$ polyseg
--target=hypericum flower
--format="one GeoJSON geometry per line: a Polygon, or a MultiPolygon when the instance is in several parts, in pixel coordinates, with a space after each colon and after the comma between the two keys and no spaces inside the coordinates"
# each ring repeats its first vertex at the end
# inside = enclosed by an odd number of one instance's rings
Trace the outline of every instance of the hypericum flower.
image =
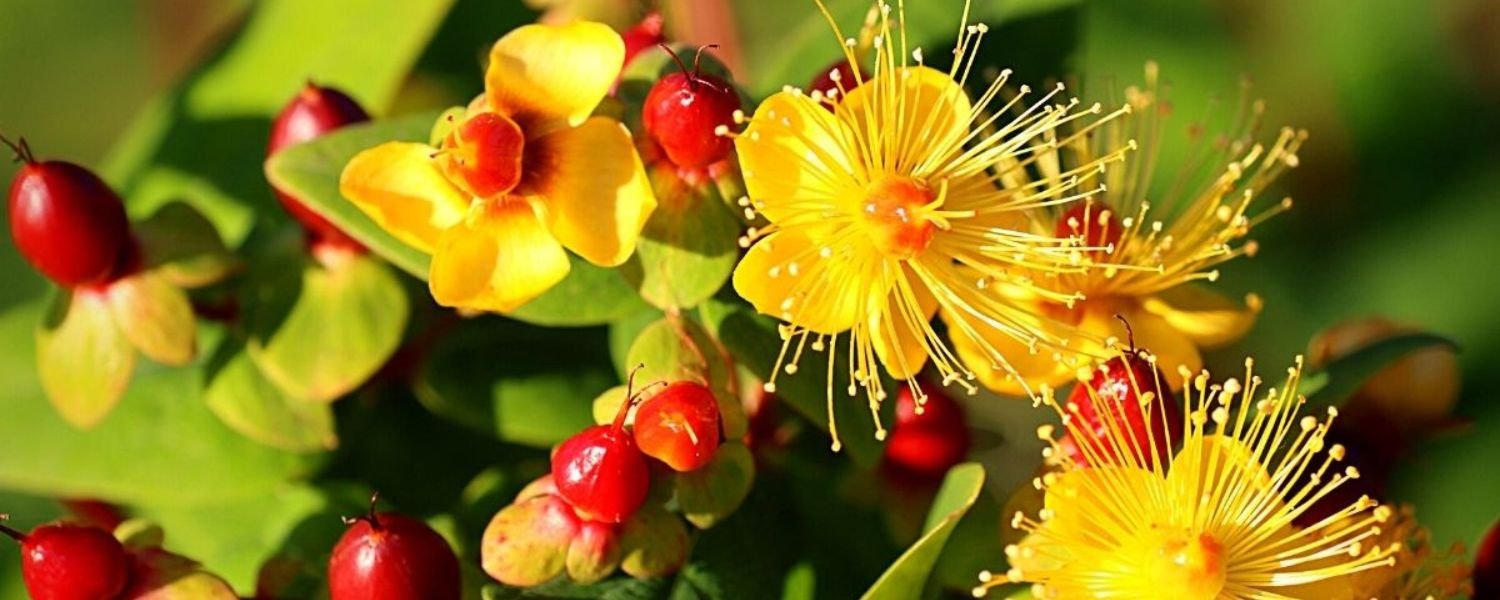
{"type": "Polygon", "coordinates": [[[570,269],[564,246],[595,265],[618,266],[632,254],[640,231],[657,203],[625,126],[611,117],[590,116],[615,81],[623,62],[624,46],[619,35],[603,24],[583,22],[566,25],[524,25],[501,38],[490,52],[484,95],[474,101],[437,148],[418,143],[390,142],[362,152],[344,168],[340,191],[377,223],[403,241],[433,256],[428,280],[433,297],[444,306],[503,312],[514,310],[559,282],[570,269]]]}
{"type": "MultiPolygon", "coordinates": [[[[858,81],[838,82],[833,96],[788,87],[762,103],[735,140],[751,208],[771,223],[741,241],[754,244],[734,272],[734,288],[759,311],[788,322],[776,370],[793,373],[804,348],[848,356],[850,396],[863,388],[873,411],[885,397],[880,370],[915,385],[914,377],[930,358],[947,384],[972,378],[929,322],[940,309],[953,336],[973,338],[971,345],[989,351],[994,364],[1005,365],[1006,357],[986,341],[991,333],[1016,337],[1026,344],[1065,344],[1064,338],[1039,329],[1036,316],[984,291],[989,282],[1005,281],[1063,303],[1073,294],[1032,286],[1017,273],[1077,272],[1088,266],[1067,240],[1020,230],[1024,212],[1076,200],[1099,189],[1083,189],[1105,162],[1117,161],[1125,150],[1107,151],[1048,180],[1012,185],[1013,173],[1032,167],[1060,125],[1103,112],[1098,104],[1077,111],[1078,100],[1052,103],[1061,85],[1025,108],[1026,86],[1009,100],[999,100],[1009,72],[1003,73],[974,101],[963,90],[987,27],[981,24],[961,28],[952,68],[945,72],[924,66],[922,49],[907,46],[903,11],[878,1],[872,75],[864,79],[849,38],[843,50],[858,81]],[[1010,172],[990,169],[1000,160],[1015,165],[1010,172]]],[[[828,400],[832,415],[833,369],[829,367],[828,400]]],[[[1093,124],[1072,134],[1081,139],[1093,124]]],[[[836,37],[845,39],[830,16],[836,37]]]]}
{"type": "Polygon", "coordinates": [[[1437,600],[1473,594],[1470,588],[1471,569],[1465,558],[1462,544],[1455,544],[1442,553],[1432,547],[1430,532],[1416,520],[1414,507],[1404,504],[1394,514],[1375,543],[1396,545],[1396,568],[1371,570],[1353,574],[1328,587],[1330,594],[1326,597],[1342,597],[1360,600],[1371,598],[1411,600],[1437,600]]]}
{"type": "MultiPolygon", "coordinates": [[[[1060,150],[1044,154],[1036,174],[1045,180],[1071,165],[1092,163],[1124,139],[1139,140],[1141,150],[1104,174],[1107,190],[1079,203],[1055,207],[1033,223],[1035,232],[1074,237],[1082,246],[1107,248],[1093,253],[1095,261],[1107,267],[1035,278],[1039,286],[1059,293],[1080,292],[1085,299],[1070,305],[1025,290],[1001,289],[1009,296],[1052,318],[1047,326],[1083,331],[1069,352],[1040,353],[1015,365],[1020,375],[987,366],[990,350],[955,339],[956,349],[987,387],[1002,393],[1019,393],[1036,385],[1057,385],[1072,379],[1075,371],[1125,335],[1119,314],[1131,323],[1137,341],[1156,352],[1168,371],[1182,364],[1193,372],[1203,366],[1199,348],[1226,344],[1247,332],[1261,308],[1261,300],[1251,293],[1242,306],[1202,286],[1218,278],[1217,265],[1242,255],[1254,255],[1257,245],[1244,239],[1251,228],[1292,205],[1289,198],[1264,210],[1257,206],[1264,190],[1284,169],[1298,165],[1297,152],[1307,132],[1284,128],[1269,147],[1255,141],[1264,111],[1263,102],[1241,100],[1231,132],[1205,140],[1201,126],[1188,129],[1193,148],[1180,163],[1168,165],[1159,162],[1170,106],[1159,94],[1157,65],[1147,64],[1144,87],[1124,90],[1133,116],[1114,121],[1088,135],[1059,142],[1060,150]],[[1158,173],[1171,185],[1155,185],[1158,173]]],[[[1018,353],[1026,348],[1003,334],[982,331],[988,344],[1003,353],[1018,353]]]]}
{"type": "MultiPolygon", "coordinates": [[[[1102,412],[1111,444],[1077,444],[1092,466],[1083,469],[1064,454],[1053,439],[1054,426],[1039,427],[1038,435],[1050,443],[1043,456],[1061,463],[1061,471],[1038,478],[1033,484],[1045,490],[1044,506],[1034,518],[1018,512],[1011,523],[1029,534],[1023,541],[1006,549],[1011,568],[1001,578],[982,573],[976,596],[1001,583],[1031,583],[1038,598],[1145,598],[1190,600],[1306,597],[1333,598],[1323,586],[1345,586],[1343,577],[1394,564],[1400,543],[1380,544],[1383,524],[1393,511],[1366,496],[1301,529],[1293,521],[1323,497],[1360,474],[1352,467],[1338,467],[1347,450],[1325,439],[1337,411],[1330,408],[1325,419],[1298,415],[1306,399],[1297,392],[1302,364],[1299,356],[1284,387],[1265,389],[1247,358],[1245,378],[1210,384],[1210,374],[1178,368],[1186,399],[1181,440],[1131,435],[1125,424],[1102,412]],[[1180,442],[1180,448],[1166,464],[1153,458],[1165,455],[1180,442]]],[[[1043,392],[1041,401],[1056,410],[1073,438],[1096,435],[1074,416],[1077,406],[1060,405],[1050,393],[1043,392]]],[[[1163,402],[1148,418],[1167,419],[1163,402]]]]}

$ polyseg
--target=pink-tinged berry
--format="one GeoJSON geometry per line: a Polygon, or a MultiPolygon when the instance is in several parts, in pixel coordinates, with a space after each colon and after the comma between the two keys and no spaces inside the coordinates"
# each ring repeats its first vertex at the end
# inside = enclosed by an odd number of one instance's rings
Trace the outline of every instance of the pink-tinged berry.
{"type": "MultiPolygon", "coordinates": [[[[357,102],[337,89],[319,86],[310,82],[280,112],[273,123],[267,154],[269,156],[287,147],[312,140],[350,124],[368,121],[370,117],[357,102]]],[[[364,249],[361,245],[302,202],[284,191],[275,189],[276,196],[286,211],[294,217],[306,230],[313,245],[328,244],[353,249],[364,249]]]]}
{"type": "Polygon", "coordinates": [[[0,524],[0,532],[21,542],[22,578],[32,600],[114,600],[123,592],[128,580],[129,561],[121,543],[110,533],[98,528],[64,523],[39,526],[27,535],[0,524]]]}
{"type": "Polygon", "coordinates": [[[65,287],[104,283],[116,275],[133,244],[128,220],[120,197],[94,173],[76,164],[60,161],[37,162],[24,138],[15,143],[0,137],[0,142],[10,147],[23,163],[12,182],[9,194],[9,210],[11,233],[17,248],[36,269],[58,285],[65,287]]]}
{"type": "Polygon", "coordinates": [[[732,84],[717,76],[701,74],[696,59],[692,72],[688,71],[676,54],[672,53],[673,58],[678,61],[680,72],[670,74],[658,80],[648,93],[643,106],[643,124],[648,134],[664,151],[672,164],[685,169],[701,169],[726,158],[733,149],[733,140],[724,134],[734,122],[734,115],[741,107],[740,99],[732,84]]]}
{"type": "Polygon", "coordinates": [[[658,12],[652,11],[645,16],[639,23],[622,33],[621,36],[625,46],[624,65],[629,65],[641,52],[665,42],[664,29],[664,20],[658,12]]]}
{"type": "Polygon", "coordinates": [[[395,513],[376,513],[374,507],[376,498],[372,498],[369,512],[361,517],[344,519],[350,526],[335,547],[330,559],[328,577],[331,600],[454,600],[460,599],[461,585],[459,564],[451,548],[443,538],[421,521],[395,513]]]}
{"type": "Polygon", "coordinates": [[[902,385],[897,393],[895,422],[885,442],[883,459],[886,470],[892,474],[923,480],[940,480],[949,469],[965,460],[971,444],[971,434],[962,407],[940,388],[924,382],[920,384],[924,399],[919,405],[916,392],[908,385],[902,385]]]}
{"type": "Polygon", "coordinates": [[[1140,356],[1131,339],[1131,350],[1107,361],[1096,370],[1088,381],[1075,385],[1064,406],[1075,421],[1075,426],[1059,442],[1059,447],[1080,467],[1116,462],[1128,463],[1130,453],[1144,453],[1143,459],[1150,465],[1152,448],[1157,459],[1167,460],[1173,442],[1181,437],[1182,413],[1163,376],[1153,363],[1140,356]],[[1126,447],[1120,447],[1118,441],[1127,441],[1126,447]]]}
{"type": "Polygon", "coordinates": [[[554,453],[551,463],[551,473],[558,495],[568,502],[583,519],[611,523],[622,523],[642,505],[649,490],[649,473],[645,457],[636,445],[633,435],[625,427],[625,421],[635,399],[627,390],[627,399],[621,405],[612,424],[590,427],[564,441],[554,453]]]}
{"type": "Polygon", "coordinates": [[[712,460],[720,442],[720,414],[717,401],[710,389],[696,382],[680,381],[671,384],[641,404],[634,419],[634,435],[636,443],[644,454],[662,461],[676,471],[685,472],[697,470],[712,460]]]}

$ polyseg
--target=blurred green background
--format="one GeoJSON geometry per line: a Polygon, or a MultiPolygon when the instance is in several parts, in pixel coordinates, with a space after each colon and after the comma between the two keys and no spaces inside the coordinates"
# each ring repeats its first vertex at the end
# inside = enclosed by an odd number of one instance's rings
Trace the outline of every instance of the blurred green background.
{"type": "MultiPolygon", "coordinates": [[[[1380,313],[1442,333],[1459,343],[1465,379],[1458,414],[1471,425],[1427,441],[1398,467],[1393,497],[1414,502],[1439,541],[1475,541],[1500,512],[1500,407],[1487,384],[1500,363],[1500,234],[1500,4],[1490,0],[1407,1],[1265,0],[1099,2],[975,0],[976,12],[1005,22],[987,41],[986,59],[1037,82],[1058,78],[1135,83],[1146,60],[1159,61],[1179,116],[1171,126],[1184,128],[1217,97],[1234,101],[1242,75],[1254,80],[1254,95],[1269,102],[1267,126],[1291,125],[1311,131],[1301,162],[1274,190],[1294,196],[1297,207],[1258,230],[1262,253],[1226,267],[1220,289],[1261,294],[1268,305],[1259,324],[1243,344],[1213,355],[1213,364],[1234,365],[1249,352],[1270,369],[1302,351],[1316,331],[1342,320],[1380,313]]],[[[411,73],[362,85],[390,99],[373,112],[385,116],[451,105],[480,91],[480,60],[488,43],[538,12],[516,1],[458,0],[445,13],[440,1],[422,17],[357,0],[305,1],[326,18],[275,31],[258,19],[295,3],[233,0],[137,0],[130,2],[0,0],[0,132],[27,137],[40,157],[66,159],[101,169],[118,186],[151,189],[146,183],[118,179],[139,169],[120,140],[151,144],[151,119],[213,116],[222,127],[164,138],[180,146],[156,154],[161,161],[221,144],[262,148],[274,109],[307,77],[338,85],[349,67],[318,70],[319,44],[346,43],[351,50],[386,42],[380,34],[358,35],[364,25],[423,23],[411,73]],[[288,55],[250,58],[223,49],[254,35],[261,47],[286,48],[288,55]],[[327,27],[354,29],[343,43],[312,32],[327,27]],[[218,85],[211,77],[236,77],[237,87],[218,85]]],[[[294,526],[284,506],[327,507],[332,499],[291,483],[315,467],[299,459],[260,453],[244,442],[215,440],[178,461],[129,456],[171,447],[116,440],[120,427],[78,437],[54,421],[35,385],[29,337],[46,283],[24,263],[6,237],[0,251],[0,484],[0,508],[26,525],[59,513],[42,495],[96,492],[82,477],[132,477],[130,469],[180,469],[182,503],[140,501],[142,512],[169,522],[168,540],[178,537],[239,586],[247,586],[258,555],[214,564],[238,543],[273,543],[294,526]],[[229,511],[265,517],[265,531],[223,539],[208,517],[229,511]],[[115,463],[79,468],[101,449],[120,455],[115,463]],[[226,480],[244,485],[207,492],[186,487],[227,485],[226,480]]],[[[801,85],[837,51],[822,25],[785,29],[777,19],[813,14],[811,0],[678,0],[671,24],[689,41],[722,43],[724,57],[757,94],[780,86],[779,75],[801,85]],[[808,31],[820,49],[813,55],[792,54],[803,36],[808,31]]],[[[978,427],[1029,437],[1027,407],[980,402],[972,405],[978,427]]],[[[258,188],[259,162],[222,165],[239,180],[233,189],[252,210],[273,207],[268,189],[258,188]]],[[[996,467],[990,483],[999,495],[1023,471],[1009,461],[1035,452],[1021,443],[981,455],[996,467]]],[[[0,597],[20,597],[14,546],[0,543],[0,597]]],[[[556,1],[552,10],[624,11],[609,0],[556,1]]],[[[956,24],[960,2],[922,1],[923,9],[956,24]]],[[[162,379],[158,395],[187,389],[147,366],[139,379],[162,379]]],[[[165,399],[162,410],[136,417],[151,426],[180,416],[165,399]]],[[[218,425],[210,420],[179,425],[177,433],[218,425]]],[[[14,165],[0,165],[0,181],[9,181],[14,165]]]]}

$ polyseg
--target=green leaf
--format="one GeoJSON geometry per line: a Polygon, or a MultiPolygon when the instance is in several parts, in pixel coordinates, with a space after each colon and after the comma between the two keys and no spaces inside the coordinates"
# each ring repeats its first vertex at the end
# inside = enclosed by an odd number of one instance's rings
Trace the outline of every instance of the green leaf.
{"type": "Polygon", "coordinates": [[[338,444],[331,407],[325,403],[292,398],[265,377],[240,343],[226,343],[219,349],[209,369],[207,386],[202,400],[226,425],[257,442],[293,452],[309,452],[332,449],[338,444]]]}
{"type": "Polygon", "coordinates": [[[242,264],[226,247],[209,221],[192,206],[182,202],[171,202],[162,207],[146,219],[131,226],[141,247],[147,269],[157,272],[173,285],[184,288],[202,287],[219,281],[241,268],[242,264]]]}
{"type": "Polygon", "coordinates": [[[658,200],[658,207],[646,224],[638,243],[636,255],[622,269],[625,275],[637,288],[642,297],[659,308],[692,308],[714,295],[728,279],[737,261],[740,224],[718,195],[718,188],[706,181],[695,188],[679,179],[673,168],[654,168],[649,172],[658,200]]]}
{"type": "Polygon", "coordinates": [[[341,195],[339,188],[339,180],[345,165],[359,152],[389,141],[426,141],[436,113],[423,113],[404,117],[348,126],[309,142],[284,149],[265,161],[265,175],[274,185],[299,199],[308,207],[371,250],[400,268],[423,280],[427,278],[429,256],[392,236],[341,195]]]}
{"type": "Polygon", "coordinates": [[[639,296],[624,275],[623,270],[600,267],[569,253],[571,271],[560,283],[507,316],[534,324],[555,327],[601,325],[644,310],[649,307],[639,296]]]}
{"type": "Polygon", "coordinates": [[[260,281],[251,291],[249,355],[268,379],[295,399],[329,402],[350,392],[375,373],[398,348],[409,313],[408,299],[400,283],[386,264],[366,254],[345,254],[323,263],[296,254],[289,260],[273,261],[269,267],[278,273],[260,281]]]}
{"type": "Polygon", "coordinates": [[[492,316],[463,322],[434,348],[418,373],[415,387],[418,399],[432,412],[454,422],[513,443],[542,448],[549,448],[591,424],[592,399],[616,382],[598,331],[537,328],[492,316]]]}
{"type": "Polygon", "coordinates": [[[720,410],[721,425],[726,439],[740,439],[748,429],[748,421],[738,395],[733,376],[732,364],[719,345],[697,322],[679,315],[670,315],[643,329],[629,349],[626,361],[630,368],[640,365],[645,365],[637,375],[637,382],[642,385],[649,382],[688,380],[703,383],[712,390],[720,410]]]}
{"type": "MultiPolygon", "coordinates": [[[[716,300],[706,303],[700,310],[706,326],[739,362],[763,380],[769,379],[782,346],[776,322],[741,304],[716,300]]],[[[828,431],[828,353],[808,351],[802,355],[797,375],[780,374],[777,378],[776,395],[797,412],[824,430],[828,431]]],[[[864,396],[851,397],[834,388],[832,408],[842,447],[858,466],[871,468],[880,460],[882,445],[875,437],[875,427],[864,396]]],[[[849,373],[846,354],[836,355],[833,372],[836,377],[849,373]]],[[[888,420],[893,403],[888,402],[882,409],[882,419],[888,420]]]]}
{"type": "Polygon", "coordinates": [[[144,215],[171,201],[186,200],[200,209],[217,227],[224,240],[236,248],[252,228],[258,213],[279,214],[259,165],[265,154],[271,118],[309,79],[341,89],[379,115],[389,106],[418,56],[448,10],[452,0],[391,4],[375,0],[333,0],[322,2],[273,0],[257,3],[247,22],[227,47],[179,87],[154,101],[137,119],[111,153],[103,172],[124,193],[134,214],[144,215]]]}
{"type": "MultiPolygon", "coordinates": [[[[129,339],[115,322],[107,296],[93,292],[60,292],[53,297],[45,320],[36,331],[36,353],[41,385],[60,416],[74,427],[85,429],[94,428],[115,408],[130,382],[136,359],[136,352],[129,339]]],[[[13,341],[19,339],[12,335],[4,338],[13,341]]]]}
{"type": "Polygon", "coordinates": [[[700,529],[708,529],[735,512],[749,494],[755,478],[755,465],[753,456],[745,445],[736,441],[729,441],[719,447],[710,463],[692,472],[678,473],[674,475],[677,502],[685,518],[700,529]]]}
{"type": "MultiPolygon", "coordinates": [[[[0,488],[56,497],[89,497],[130,504],[143,503],[179,506],[257,497],[283,485],[285,481],[309,476],[321,461],[317,456],[289,453],[259,445],[226,427],[200,401],[204,374],[201,368],[165,369],[148,367],[140,369],[117,408],[91,431],[79,432],[58,417],[45,399],[34,365],[26,358],[37,352],[28,333],[41,318],[42,306],[28,303],[0,314],[0,338],[11,341],[0,349],[0,379],[6,382],[2,397],[7,422],[25,425],[11,428],[0,439],[0,488]]],[[[86,365],[86,354],[70,353],[67,359],[86,365]]],[[[205,340],[214,340],[213,329],[205,340]]]]}
{"type": "Polygon", "coordinates": [[[146,270],[111,283],[107,292],[108,302],[116,324],[133,346],[154,361],[167,365],[180,366],[190,363],[196,355],[196,317],[186,293],[155,271],[146,270]]]}
{"type": "MultiPolygon", "coordinates": [[[[761,97],[777,91],[784,85],[805,86],[823,69],[842,57],[842,39],[834,33],[823,13],[811,5],[782,10],[769,10],[754,2],[732,3],[733,16],[728,21],[739,25],[738,39],[743,42],[743,70],[740,74],[754,95],[761,97]]],[[[929,56],[936,57],[947,53],[949,48],[931,45],[954,40],[963,25],[982,22],[992,26],[1011,20],[1071,5],[1078,0],[975,0],[970,8],[970,23],[960,23],[964,4],[941,2],[906,2],[906,38],[910,47],[923,46],[929,56]]],[[[869,0],[824,0],[830,13],[839,25],[843,37],[857,37],[867,12],[875,3],[869,0]]]]}
{"type": "Polygon", "coordinates": [[[1427,347],[1442,346],[1457,350],[1457,345],[1447,338],[1432,333],[1404,333],[1375,342],[1332,362],[1319,371],[1305,376],[1298,390],[1307,397],[1308,408],[1335,406],[1341,405],[1370,378],[1389,365],[1410,353],[1427,347]]]}
{"type": "Polygon", "coordinates": [[[922,537],[896,560],[863,596],[865,600],[914,598],[919,597],[948,539],[960,520],[978,498],[982,489],[985,475],[983,467],[976,463],[965,463],[955,467],[947,474],[930,510],[922,537]]]}

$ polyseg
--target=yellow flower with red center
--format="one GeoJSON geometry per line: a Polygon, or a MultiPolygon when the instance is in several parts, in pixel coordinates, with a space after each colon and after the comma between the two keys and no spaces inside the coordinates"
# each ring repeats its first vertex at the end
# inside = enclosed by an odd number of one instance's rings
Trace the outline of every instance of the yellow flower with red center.
{"type": "MultiPolygon", "coordinates": [[[[789,88],[763,101],[735,140],[751,207],[770,223],[745,239],[753,244],[733,275],[734,289],[760,312],[788,322],[777,370],[792,374],[805,348],[849,357],[848,395],[866,394],[873,412],[885,397],[880,372],[911,381],[930,360],[948,384],[973,378],[929,322],[941,310],[951,336],[971,338],[971,346],[992,350],[988,335],[1012,336],[1027,345],[1066,344],[1065,339],[1037,327],[1037,314],[986,292],[988,283],[1005,280],[1060,303],[1075,295],[1028,284],[1018,273],[1081,272],[1088,264],[1066,240],[1017,229],[1024,213],[1098,192],[1091,180],[1105,162],[1118,161],[1126,146],[1060,173],[1057,181],[1010,185],[1006,173],[990,169],[997,161],[1010,160],[1016,170],[1030,169],[1058,126],[1103,113],[1099,104],[1079,110],[1077,101],[1054,101],[1061,86],[1026,106],[1029,89],[1002,101],[1007,71],[974,100],[964,90],[986,26],[973,24],[960,29],[953,66],[946,72],[924,66],[921,48],[907,46],[903,5],[878,2],[873,23],[873,71],[851,66],[857,81],[836,80],[832,96],[789,88]]],[[[835,390],[832,366],[827,374],[830,421],[835,390]]],[[[851,37],[843,44],[849,65],[858,65],[851,37]]],[[[989,352],[993,364],[1006,365],[1006,354],[989,352]]],[[[829,17],[838,40],[846,39],[829,17]]]]}
{"type": "MultiPolygon", "coordinates": [[[[1037,213],[1031,229],[1039,233],[1074,237],[1102,268],[1035,278],[1040,287],[1060,293],[1080,292],[1084,300],[1069,305],[1044,294],[1003,286],[999,292],[1054,318],[1045,324],[1061,336],[1072,332],[1078,342],[1066,351],[1038,353],[1014,365],[1019,373],[987,367],[989,349],[957,339],[957,353],[976,371],[987,388],[1014,395],[1041,384],[1057,386],[1073,379],[1077,371],[1127,335],[1117,315],[1124,316],[1141,346],[1151,348],[1169,371],[1181,365],[1194,372],[1203,366],[1199,348],[1220,346],[1241,337],[1252,325],[1262,303],[1253,293],[1242,304],[1221,296],[1202,284],[1218,279],[1217,265],[1256,251],[1256,243],[1244,240],[1250,229],[1267,218],[1290,207],[1290,198],[1261,210],[1263,191],[1284,169],[1298,165],[1297,152],[1307,133],[1285,128],[1268,147],[1255,140],[1264,108],[1260,102],[1244,102],[1235,117],[1236,130],[1197,145],[1181,164],[1170,167],[1158,163],[1169,105],[1159,95],[1156,65],[1147,64],[1145,87],[1126,89],[1125,100],[1132,109],[1130,118],[1116,120],[1088,136],[1074,137],[1040,159],[1033,183],[1055,180],[1068,165],[1092,163],[1123,139],[1138,140],[1141,150],[1104,174],[1107,190],[1082,202],[1037,213]],[[1169,185],[1153,187],[1158,173],[1172,178],[1169,185]]],[[[1004,352],[1016,353],[1026,348],[1004,335],[988,332],[985,341],[1004,352]]],[[[1199,143],[1203,132],[1195,126],[1189,133],[1199,143]]],[[[1007,162],[997,168],[1010,171],[1007,162]]]]}
{"type": "MultiPolygon", "coordinates": [[[[1306,399],[1297,392],[1302,367],[1299,357],[1283,388],[1265,388],[1247,359],[1245,377],[1211,384],[1209,374],[1178,369],[1186,401],[1179,440],[1164,426],[1165,436],[1133,435],[1130,422],[1110,410],[1097,411],[1104,431],[1098,434],[1073,403],[1059,404],[1049,392],[1041,400],[1058,413],[1071,437],[1106,436],[1112,443],[1076,444],[1092,467],[1075,463],[1053,438],[1054,426],[1043,426],[1037,433],[1050,444],[1043,455],[1061,464],[1061,471],[1039,477],[1032,483],[1045,491],[1044,505],[1035,516],[1017,512],[1011,523],[1029,535],[1005,550],[1011,567],[1002,577],[983,573],[977,596],[1002,583],[1031,583],[1037,598],[1154,598],[1168,600],[1276,598],[1348,598],[1352,577],[1377,569],[1389,574],[1402,545],[1381,535],[1393,511],[1365,496],[1307,527],[1293,525],[1300,515],[1359,473],[1352,467],[1338,467],[1347,450],[1325,439],[1337,411],[1329,409],[1326,419],[1299,415],[1306,399]],[[1177,448],[1171,461],[1154,460],[1177,448]]],[[[1145,418],[1167,420],[1166,402],[1153,402],[1144,394],[1145,418]]]]}
{"type": "Polygon", "coordinates": [[[590,116],[613,84],[623,64],[624,46],[620,36],[602,23],[579,22],[567,25],[524,25],[501,38],[491,50],[483,95],[472,103],[437,148],[418,143],[390,142],[362,152],[347,165],[340,180],[342,194],[394,236],[432,256],[428,282],[434,298],[444,306],[500,312],[513,311],[561,281],[571,269],[565,248],[600,266],[617,266],[632,254],[640,231],[657,203],[625,126],[611,117],[590,116]]]}

